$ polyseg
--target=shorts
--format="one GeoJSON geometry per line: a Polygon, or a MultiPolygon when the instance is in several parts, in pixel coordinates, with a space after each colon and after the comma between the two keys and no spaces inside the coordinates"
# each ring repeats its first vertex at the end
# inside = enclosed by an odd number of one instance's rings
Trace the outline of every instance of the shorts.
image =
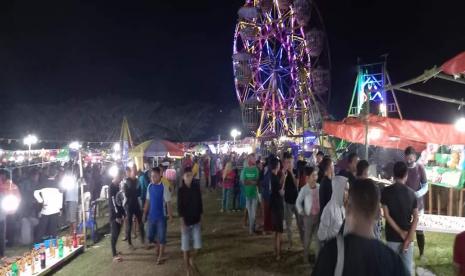
{"type": "Polygon", "coordinates": [[[197,250],[201,248],[202,244],[201,239],[201,227],[200,223],[196,223],[198,224],[190,225],[183,228],[185,229],[181,229],[181,249],[183,252],[190,251],[191,249],[191,240],[193,244],[193,249],[197,250]]]}
{"type": "Polygon", "coordinates": [[[154,221],[148,221],[148,238],[149,242],[155,242],[155,237],[159,244],[164,245],[166,244],[166,239],[167,225],[166,218],[162,218],[154,221]]]}
{"type": "Polygon", "coordinates": [[[77,222],[78,208],[78,203],[73,201],[67,201],[66,200],[65,205],[66,221],[69,223],[75,223],[77,222]]]}
{"type": "Polygon", "coordinates": [[[283,227],[284,211],[282,210],[271,210],[271,220],[272,228],[273,232],[283,233],[283,227]]]}

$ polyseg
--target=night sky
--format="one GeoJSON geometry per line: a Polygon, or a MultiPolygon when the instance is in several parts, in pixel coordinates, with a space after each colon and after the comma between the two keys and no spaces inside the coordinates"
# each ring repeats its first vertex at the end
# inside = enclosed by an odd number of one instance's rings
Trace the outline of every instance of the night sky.
{"type": "MultiPolygon", "coordinates": [[[[73,98],[82,99],[111,94],[179,104],[194,101],[208,102],[217,105],[219,110],[238,107],[234,92],[231,59],[233,33],[237,18],[237,9],[243,4],[244,0],[160,1],[62,1],[18,1],[2,0],[0,6],[0,93],[3,105],[18,102],[55,103],[73,98]]],[[[465,1],[418,1],[406,0],[402,1],[320,0],[319,4],[324,18],[329,38],[332,57],[332,100],[329,109],[336,118],[342,118],[347,111],[355,79],[357,58],[370,62],[379,60],[379,56],[388,53],[388,68],[394,81],[402,81],[420,74],[424,70],[440,64],[465,49],[464,11],[465,1]]],[[[399,94],[402,109],[406,118],[451,122],[457,114],[456,106],[399,94]]],[[[464,97],[465,86],[451,86],[437,79],[434,84],[416,88],[458,98],[464,97]]]]}

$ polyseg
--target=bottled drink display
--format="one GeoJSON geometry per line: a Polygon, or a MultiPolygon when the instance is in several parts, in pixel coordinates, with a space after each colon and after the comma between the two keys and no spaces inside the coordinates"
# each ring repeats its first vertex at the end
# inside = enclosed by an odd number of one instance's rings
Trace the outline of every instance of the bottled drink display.
{"type": "Polygon", "coordinates": [[[62,258],[64,254],[63,249],[63,240],[61,237],[58,242],[58,257],[61,258],[62,258]]]}
{"type": "Polygon", "coordinates": [[[78,248],[80,243],[79,239],[83,236],[78,236],[75,231],[71,236],[64,236],[60,238],[45,240],[41,243],[37,243],[31,251],[27,252],[21,257],[17,257],[13,260],[0,266],[0,276],[14,276],[33,275],[39,272],[43,272],[48,268],[46,267],[60,262],[66,255],[71,254],[77,250],[72,248],[78,248]],[[70,247],[68,252],[65,247],[70,247]],[[40,268],[37,267],[40,263],[40,268]]]}
{"type": "Polygon", "coordinates": [[[73,236],[72,245],[73,243],[73,248],[77,248],[78,246],[77,234],[76,231],[74,231],[73,236]]]}
{"type": "Polygon", "coordinates": [[[19,271],[18,266],[16,262],[14,262],[11,267],[11,276],[19,276],[19,271]]]}
{"type": "Polygon", "coordinates": [[[41,269],[45,269],[46,267],[46,255],[45,246],[42,245],[40,249],[40,254],[39,252],[40,257],[40,261],[41,269]]]}
{"type": "Polygon", "coordinates": [[[49,250],[51,259],[52,258],[54,258],[56,254],[55,251],[56,251],[55,249],[55,245],[52,241],[50,244],[49,250]]]}
{"type": "Polygon", "coordinates": [[[31,258],[31,271],[33,275],[35,272],[35,261],[36,263],[35,254],[35,250],[34,250],[31,255],[32,255],[31,258]]]}

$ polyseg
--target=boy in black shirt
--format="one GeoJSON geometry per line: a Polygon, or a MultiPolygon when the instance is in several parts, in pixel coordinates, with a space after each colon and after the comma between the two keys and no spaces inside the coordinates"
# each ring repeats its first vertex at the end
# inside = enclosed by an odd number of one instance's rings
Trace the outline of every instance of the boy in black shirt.
{"type": "Polygon", "coordinates": [[[128,175],[124,183],[123,188],[124,194],[126,198],[126,204],[127,216],[126,220],[127,224],[126,231],[126,239],[128,242],[129,248],[133,250],[135,249],[132,243],[131,234],[133,223],[133,219],[135,218],[137,222],[135,226],[137,231],[137,227],[139,227],[141,243],[144,244],[145,240],[145,236],[144,225],[142,221],[142,212],[141,207],[139,202],[140,190],[136,176],[136,168],[129,168],[129,166],[126,170],[128,175]]]}
{"type": "Polygon", "coordinates": [[[298,181],[295,176],[293,170],[294,166],[293,165],[294,160],[291,154],[285,153],[283,157],[282,181],[284,185],[284,214],[289,245],[289,249],[293,248],[292,247],[292,224],[293,216],[297,217],[296,218],[296,222],[300,237],[302,243],[303,241],[303,229],[300,216],[299,216],[295,205],[298,194],[298,181]]]}
{"type": "Polygon", "coordinates": [[[397,253],[399,254],[409,272],[414,276],[413,267],[413,236],[417,227],[418,219],[417,199],[414,192],[406,184],[408,173],[408,168],[404,162],[396,162],[394,166],[394,184],[383,189],[381,197],[381,201],[386,221],[386,235],[387,245],[397,253]]]}
{"type": "Polygon", "coordinates": [[[109,202],[110,216],[111,238],[111,246],[113,258],[113,262],[121,262],[122,260],[121,256],[116,250],[116,245],[121,229],[121,227],[125,213],[123,206],[124,195],[120,191],[120,184],[122,180],[123,171],[119,169],[117,174],[113,180],[109,188],[109,202]]]}
{"type": "Polygon", "coordinates": [[[399,256],[381,242],[374,238],[373,229],[375,218],[378,212],[379,204],[379,193],[373,181],[369,179],[358,179],[349,187],[349,194],[344,231],[345,233],[344,238],[341,234],[336,238],[329,241],[320,252],[317,262],[311,275],[319,275],[370,276],[368,275],[387,276],[393,275],[400,276],[407,276],[408,274],[399,256]]]}
{"type": "Polygon", "coordinates": [[[347,164],[346,168],[341,170],[338,174],[347,178],[348,178],[349,184],[350,186],[354,183],[356,179],[357,165],[359,161],[359,156],[355,153],[350,153],[347,158],[347,164]]]}
{"type": "Polygon", "coordinates": [[[197,270],[193,260],[194,253],[201,248],[201,216],[203,212],[203,207],[200,186],[199,182],[194,180],[192,170],[190,167],[186,167],[183,176],[182,185],[178,191],[178,198],[177,202],[179,215],[181,220],[181,250],[183,251],[184,261],[188,275],[194,275],[194,270],[197,270]],[[194,252],[191,253],[190,241],[193,240],[193,246],[194,252]]]}

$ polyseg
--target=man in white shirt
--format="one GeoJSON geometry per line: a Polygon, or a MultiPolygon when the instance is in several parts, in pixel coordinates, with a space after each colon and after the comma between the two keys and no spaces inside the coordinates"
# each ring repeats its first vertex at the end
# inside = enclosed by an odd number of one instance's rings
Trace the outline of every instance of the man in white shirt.
{"type": "Polygon", "coordinates": [[[56,175],[56,171],[55,167],[50,169],[49,178],[42,185],[43,189],[35,190],[34,193],[34,197],[38,202],[42,204],[42,209],[40,213],[40,217],[36,232],[36,242],[41,242],[44,237],[57,237],[57,232],[59,217],[62,208],[63,202],[63,195],[57,187],[57,184],[55,179],[56,175]]]}
{"type": "Polygon", "coordinates": [[[79,186],[77,181],[73,181],[71,186],[66,189],[65,192],[65,208],[66,220],[70,225],[70,233],[73,234],[76,230],[76,226],[78,214],[78,210],[79,190],[79,186]]]}

